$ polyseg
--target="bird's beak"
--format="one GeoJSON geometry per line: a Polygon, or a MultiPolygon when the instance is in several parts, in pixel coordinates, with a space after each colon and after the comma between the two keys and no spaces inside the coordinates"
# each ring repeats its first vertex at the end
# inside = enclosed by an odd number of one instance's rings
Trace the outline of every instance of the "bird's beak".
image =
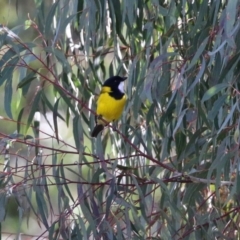
{"type": "Polygon", "coordinates": [[[123,77],[122,79],[124,82],[127,78],[128,77],[123,77]]]}

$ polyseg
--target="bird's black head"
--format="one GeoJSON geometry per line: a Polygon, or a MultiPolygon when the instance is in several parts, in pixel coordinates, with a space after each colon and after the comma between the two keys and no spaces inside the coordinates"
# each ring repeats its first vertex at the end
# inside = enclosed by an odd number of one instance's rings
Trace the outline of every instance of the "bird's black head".
{"type": "Polygon", "coordinates": [[[104,82],[103,86],[114,87],[116,86],[117,88],[119,84],[127,79],[127,77],[114,76],[112,77],[111,77],[104,82]]]}
{"type": "Polygon", "coordinates": [[[119,91],[123,93],[124,93],[123,89],[124,85],[123,82],[128,78],[126,77],[114,76],[112,77],[111,77],[104,82],[103,86],[109,87],[113,90],[111,91],[119,91]]]}

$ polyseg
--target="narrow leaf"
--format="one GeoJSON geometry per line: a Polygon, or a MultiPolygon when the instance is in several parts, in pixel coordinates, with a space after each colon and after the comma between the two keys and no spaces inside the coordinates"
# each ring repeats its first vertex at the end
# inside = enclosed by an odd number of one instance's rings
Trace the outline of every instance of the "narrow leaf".
{"type": "Polygon", "coordinates": [[[4,102],[4,108],[8,117],[12,119],[13,118],[11,109],[12,97],[12,80],[11,78],[9,79],[8,80],[5,85],[4,102]]]}
{"type": "Polygon", "coordinates": [[[225,83],[222,83],[218,84],[214,86],[207,90],[207,91],[203,96],[201,101],[203,104],[203,102],[208,100],[215,95],[224,89],[230,86],[228,85],[230,84],[225,83]]]}
{"type": "Polygon", "coordinates": [[[209,39],[209,37],[207,37],[201,44],[193,58],[188,67],[186,70],[187,71],[191,69],[197,62],[198,61],[200,56],[203,52],[204,51],[209,39]]]}

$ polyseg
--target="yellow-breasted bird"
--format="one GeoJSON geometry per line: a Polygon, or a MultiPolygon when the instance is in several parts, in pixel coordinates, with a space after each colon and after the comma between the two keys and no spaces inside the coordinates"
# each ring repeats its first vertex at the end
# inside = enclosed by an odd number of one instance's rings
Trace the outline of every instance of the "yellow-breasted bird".
{"type": "Polygon", "coordinates": [[[103,85],[98,99],[97,101],[96,118],[96,125],[93,130],[91,134],[92,137],[97,137],[97,136],[104,128],[107,124],[114,121],[114,120],[118,120],[120,118],[124,108],[126,101],[127,98],[125,93],[124,92],[124,81],[128,78],[117,76],[113,76],[106,80],[103,85]]]}

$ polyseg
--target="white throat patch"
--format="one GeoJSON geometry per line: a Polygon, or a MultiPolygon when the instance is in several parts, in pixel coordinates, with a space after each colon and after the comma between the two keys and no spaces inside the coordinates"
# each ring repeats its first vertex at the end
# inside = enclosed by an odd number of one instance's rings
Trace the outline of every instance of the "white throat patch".
{"type": "Polygon", "coordinates": [[[124,93],[124,82],[120,82],[119,86],[118,84],[118,90],[119,88],[120,92],[124,93]]]}

